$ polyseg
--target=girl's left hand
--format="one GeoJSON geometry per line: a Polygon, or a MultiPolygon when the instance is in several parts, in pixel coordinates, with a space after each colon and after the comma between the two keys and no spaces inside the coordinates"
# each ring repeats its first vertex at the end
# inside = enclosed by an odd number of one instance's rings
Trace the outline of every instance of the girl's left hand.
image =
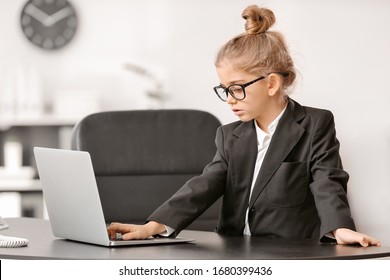
{"type": "Polygon", "coordinates": [[[364,247],[373,246],[381,246],[380,241],[372,237],[352,230],[345,228],[340,228],[333,231],[333,234],[338,244],[346,245],[349,244],[355,244],[357,243],[364,247]]]}

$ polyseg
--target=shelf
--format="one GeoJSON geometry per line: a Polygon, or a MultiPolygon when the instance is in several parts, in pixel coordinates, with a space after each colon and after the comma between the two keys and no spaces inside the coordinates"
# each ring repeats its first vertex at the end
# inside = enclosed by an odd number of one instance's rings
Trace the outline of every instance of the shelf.
{"type": "Polygon", "coordinates": [[[41,191],[40,181],[38,179],[34,179],[35,170],[31,167],[21,167],[19,170],[10,170],[6,168],[0,166],[0,192],[15,192],[36,191],[41,191]]]}
{"type": "Polygon", "coordinates": [[[14,179],[12,180],[0,180],[0,192],[17,192],[36,191],[40,191],[42,190],[40,180],[38,179],[28,179],[22,180],[14,179]]]}
{"type": "Polygon", "coordinates": [[[33,117],[26,117],[4,118],[0,118],[0,130],[4,131],[9,129],[10,127],[21,126],[72,126],[76,124],[80,119],[80,117],[66,116],[44,115],[45,116],[33,117]]]}

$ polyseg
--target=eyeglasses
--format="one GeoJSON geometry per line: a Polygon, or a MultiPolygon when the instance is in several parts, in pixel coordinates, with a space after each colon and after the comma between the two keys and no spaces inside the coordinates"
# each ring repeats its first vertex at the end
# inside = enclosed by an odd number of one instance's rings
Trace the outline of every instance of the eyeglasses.
{"type": "Polygon", "coordinates": [[[231,85],[226,88],[220,85],[213,88],[218,97],[224,102],[226,102],[229,94],[236,100],[241,100],[245,99],[246,95],[245,88],[252,84],[265,78],[267,76],[264,76],[257,78],[247,83],[243,84],[235,84],[231,85]]]}

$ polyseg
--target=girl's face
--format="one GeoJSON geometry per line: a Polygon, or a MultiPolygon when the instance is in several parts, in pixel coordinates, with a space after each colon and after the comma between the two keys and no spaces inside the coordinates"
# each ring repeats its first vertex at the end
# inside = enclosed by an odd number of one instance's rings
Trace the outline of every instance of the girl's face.
{"type": "MultiPolygon", "coordinates": [[[[226,102],[228,103],[233,113],[242,121],[249,121],[254,119],[259,120],[263,119],[265,117],[272,106],[269,106],[272,101],[272,95],[270,95],[269,82],[267,77],[245,87],[246,98],[242,100],[236,100],[229,94],[226,102]]],[[[236,70],[230,63],[225,62],[216,68],[219,77],[221,86],[225,88],[233,84],[244,84],[261,77],[236,70]]]]}

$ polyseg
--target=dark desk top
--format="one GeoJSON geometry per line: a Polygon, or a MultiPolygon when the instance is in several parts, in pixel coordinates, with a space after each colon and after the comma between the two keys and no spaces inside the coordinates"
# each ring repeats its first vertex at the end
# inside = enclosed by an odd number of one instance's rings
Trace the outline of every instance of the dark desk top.
{"type": "Polygon", "coordinates": [[[190,231],[183,231],[179,236],[195,239],[194,243],[166,245],[110,248],[76,242],[55,238],[51,232],[50,223],[46,220],[27,218],[4,219],[10,224],[10,229],[0,232],[1,235],[21,237],[29,239],[29,246],[20,248],[0,248],[0,259],[130,259],[166,259],[170,260],[175,259],[195,260],[226,259],[283,259],[351,259],[378,258],[390,256],[390,247],[370,247],[366,248],[354,246],[332,245],[320,244],[316,241],[266,239],[252,236],[222,236],[212,232],[190,231]]]}

